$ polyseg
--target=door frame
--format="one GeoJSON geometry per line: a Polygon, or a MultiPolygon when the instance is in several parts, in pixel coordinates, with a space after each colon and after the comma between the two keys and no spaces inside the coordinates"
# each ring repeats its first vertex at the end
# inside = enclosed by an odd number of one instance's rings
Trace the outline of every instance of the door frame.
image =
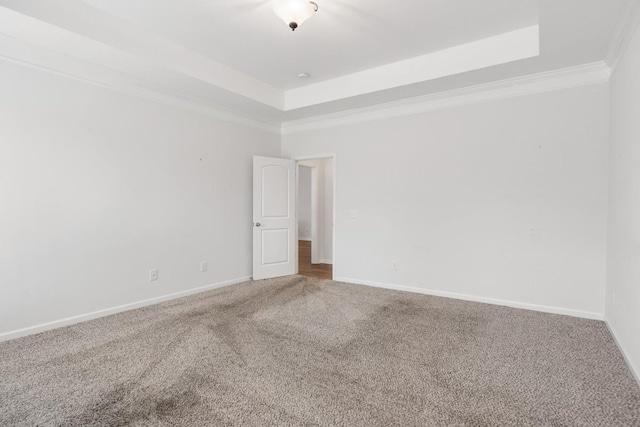
{"type": "MultiPolygon", "coordinates": [[[[332,262],[333,270],[332,277],[336,276],[337,255],[336,248],[336,223],[337,201],[337,158],[336,153],[326,153],[328,154],[308,155],[293,155],[289,158],[296,161],[296,207],[298,202],[298,171],[300,161],[325,159],[330,158],[334,161],[332,163],[333,185],[333,200],[332,223],[332,262]]],[[[317,200],[317,168],[312,168],[312,204],[317,200]],[[314,170],[316,175],[314,184],[314,170]]],[[[314,220],[313,215],[315,210],[312,205],[312,243],[317,242],[317,217],[315,220],[315,240],[313,239],[314,227],[314,220]]],[[[296,209],[296,257],[299,251],[298,244],[298,213],[296,209]]],[[[298,273],[298,264],[299,260],[296,258],[296,273],[298,273]]]]}

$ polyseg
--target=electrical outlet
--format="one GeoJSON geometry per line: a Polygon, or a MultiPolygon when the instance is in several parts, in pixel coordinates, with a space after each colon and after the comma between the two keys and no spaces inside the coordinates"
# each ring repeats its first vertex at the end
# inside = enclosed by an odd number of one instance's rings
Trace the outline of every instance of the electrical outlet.
{"type": "Polygon", "coordinates": [[[392,270],[397,270],[399,269],[398,264],[399,263],[395,260],[393,260],[392,263],[392,270]]]}
{"type": "Polygon", "coordinates": [[[200,264],[200,271],[202,272],[206,272],[208,269],[208,265],[207,261],[202,261],[200,264]]]}
{"type": "Polygon", "coordinates": [[[158,269],[153,269],[149,270],[149,280],[152,281],[157,281],[159,276],[159,274],[158,269]]]}
{"type": "Polygon", "coordinates": [[[356,219],[358,216],[358,211],[356,209],[353,209],[349,210],[349,218],[354,219],[356,219]]]}

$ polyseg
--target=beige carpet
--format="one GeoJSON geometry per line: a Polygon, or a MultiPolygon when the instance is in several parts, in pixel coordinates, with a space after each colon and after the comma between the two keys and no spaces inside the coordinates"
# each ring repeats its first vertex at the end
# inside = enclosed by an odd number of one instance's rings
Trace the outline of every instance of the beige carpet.
{"type": "Polygon", "coordinates": [[[297,277],[245,283],[0,344],[0,426],[176,425],[193,426],[329,425],[334,426],[640,426],[640,391],[602,322],[338,283],[297,277]]]}

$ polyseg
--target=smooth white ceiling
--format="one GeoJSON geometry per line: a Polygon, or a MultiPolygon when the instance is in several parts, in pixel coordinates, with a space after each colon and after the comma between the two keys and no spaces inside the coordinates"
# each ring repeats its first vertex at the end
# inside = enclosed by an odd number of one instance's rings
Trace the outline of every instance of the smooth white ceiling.
{"type": "Polygon", "coordinates": [[[527,0],[318,0],[319,11],[293,33],[273,12],[270,0],[83,0],[88,4],[140,25],[144,28],[283,90],[321,81],[406,59],[537,24],[538,20],[538,0],[527,0]],[[312,78],[302,81],[296,77],[299,72],[308,72],[312,78]]]}
{"type": "Polygon", "coordinates": [[[605,60],[610,42],[629,0],[317,0],[320,10],[293,33],[272,13],[272,0],[0,0],[0,56],[32,64],[97,82],[141,92],[167,95],[210,108],[227,110],[251,118],[272,123],[280,123],[475,85],[605,60]],[[317,96],[325,88],[341,89],[340,82],[347,82],[355,76],[375,79],[377,69],[397,70],[398,61],[427,57],[467,43],[536,25],[539,32],[539,55],[526,55],[476,68],[409,83],[399,75],[396,83],[353,94],[346,90],[330,98],[300,102],[288,109],[286,98],[301,97],[315,87],[317,96]],[[298,72],[307,72],[313,77],[302,82],[297,78],[298,72]]]}

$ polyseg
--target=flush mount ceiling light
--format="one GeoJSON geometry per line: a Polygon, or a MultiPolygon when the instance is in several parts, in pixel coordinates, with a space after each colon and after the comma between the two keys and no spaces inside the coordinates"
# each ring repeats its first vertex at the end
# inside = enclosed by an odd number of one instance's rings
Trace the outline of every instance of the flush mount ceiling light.
{"type": "Polygon", "coordinates": [[[274,9],[275,14],[283,20],[293,31],[318,10],[318,5],[314,2],[306,0],[275,0],[274,9]]]}

